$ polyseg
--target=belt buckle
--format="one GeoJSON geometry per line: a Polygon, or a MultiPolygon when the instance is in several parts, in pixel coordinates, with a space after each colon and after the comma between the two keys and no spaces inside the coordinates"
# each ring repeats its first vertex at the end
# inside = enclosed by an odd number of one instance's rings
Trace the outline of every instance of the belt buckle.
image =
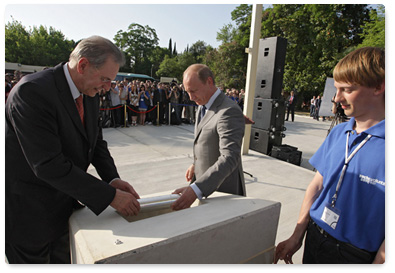
{"type": "Polygon", "coordinates": [[[321,234],[322,235],[327,238],[327,232],[316,223],[313,221],[313,225],[315,225],[318,230],[321,234]]]}
{"type": "Polygon", "coordinates": [[[323,229],[317,225],[317,229],[318,228],[320,233],[326,238],[327,238],[327,232],[323,229]]]}

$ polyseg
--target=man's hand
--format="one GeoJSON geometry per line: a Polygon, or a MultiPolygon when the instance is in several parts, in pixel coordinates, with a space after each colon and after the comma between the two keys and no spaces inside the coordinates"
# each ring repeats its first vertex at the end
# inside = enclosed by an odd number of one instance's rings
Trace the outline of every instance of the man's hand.
{"type": "Polygon", "coordinates": [[[303,243],[299,240],[295,239],[292,235],[289,239],[282,242],[278,244],[276,248],[275,257],[274,263],[277,264],[278,260],[283,260],[287,264],[293,264],[292,258],[295,252],[299,250],[302,244],[303,243]]]}
{"type": "Polygon", "coordinates": [[[111,184],[116,190],[116,194],[113,200],[110,205],[111,206],[125,216],[137,215],[140,209],[140,203],[136,200],[140,198],[140,197],[130,184],[120,179],[116,179],[111,184]]]}
{"type": "Polygon", "coordinates": [[[185,175],[187,182],[191,182],[193,178],[194,174],[194,164],[192,164],[187,170],[185,175]]]}
{"type": "Polygon", "coordinates": [[[191,187],[184,187],[174,191],[173,194],[178,194],[182,195],[172,204],[172,209],[175,210],[179,210],[187,208],[189,208],[196,199],[197,197],[195,193],[191,187]]]}
{"type": "Polygon", "coordinates": [[[131,193],[136,199],[140,199],[139,195],[137,193],[131,185],[127,182],[120,179],[114,179],[116,180],[112,181],[110,185],[117,189],[119,189],[123,191],[131,193]]]}

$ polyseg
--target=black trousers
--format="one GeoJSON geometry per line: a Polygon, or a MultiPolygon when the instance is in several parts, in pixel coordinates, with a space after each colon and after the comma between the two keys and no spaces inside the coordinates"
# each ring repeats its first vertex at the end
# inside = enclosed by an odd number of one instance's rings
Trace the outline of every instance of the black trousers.
{"type": "Polygon", "coordinates": [[[361,264],[372,263],[375,257],[377,252],[369,252],[358,248],[350,244],[339,241],[325,232],[312,221],[310,221],[307,231],[303,259],[303,264],[361,264]]]}
{"type": "Polygon", "coordinates": [[[295,107],[293,106],[288,106],[287,109],[287,113],[286,120],[288,120],[289,116],[290,112],[291,114],[291,120],[294,121],[295,109],[295,107]]]}
{"type": "Polygon", "coordinates": [[[23,245],[18,245],[6,243],[5,246],[5,250],[8,262],[11,264],[71,264],[70,254],[69,233],[67,232],[56,240],[52,242],[42,245],[29,246],[23,245]]]}

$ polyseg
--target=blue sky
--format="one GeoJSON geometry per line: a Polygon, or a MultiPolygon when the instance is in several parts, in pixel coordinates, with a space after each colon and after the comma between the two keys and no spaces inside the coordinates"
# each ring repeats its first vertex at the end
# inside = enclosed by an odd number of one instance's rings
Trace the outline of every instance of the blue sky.
{"type": "MultiPolygon", "coordinates": [[[[75,41],[94,35],[99,35],[112,40],[119,30],[126,31],[130,24],[137,23],[143,26],[147,25],[156,30],[160,47],[168,47],[170,37],[176,44],[178,52],[182,52],[188,45],[190,46],[200,39],[213,47],[217,47],[221,44],[216,39],[218,31],[226,24],[233,23],[231,19],[231,12],[244,1],[229,0],[225,1],[210,1],[204,0],[191,2],[195,4],[184,4],[192,1],[154,1],[150,0],[142,1],[119,1],[83,0],[79,1],[73,0],[66,1],[58,0],[56,5],[51,1],[42,0],[31,1],[36,4],[26,4],[22,1],[17,0],[11,1],[5,0],[4,8],[4,23],[11,22],[13,18],[27,28],[42,25],[48,28],[53,27],[63,33],[67,39],[71,39],[75,41]]],[[[269,6],[270,1],[262,1],[265,8],[269,6]]],[[[355,3],[373,3],[378,1],[368,2],[361,0],[355,3]]],[[[320,3],[317,0],[313,3],[320,3]]],[[[388,0],[377,3],[384,3],[388,0]]]]}
{"type": "Polygon", "coordinates": [[[93,35],[100,35],[112,40],[116,33],[120,30],[126,31],[131,22],[149,26],[155,30],[160,40],[159,45],[163,47],[168,47],[170,37],[176,43],[178,52],[183,51],[187,45],[191,46],[195,41],[202,40],[216,48],[220,44],[216,40],[217,33],[224,25],[232,22],[231,13],[238,5],[234,4],[129,4],[60,4],[8,4],[5,8],[4,19],[6,23],[12,21],[12,17],[26,27],[40,26],[53,27],[63,33],[67,39],[78,40],[93,35]]]}

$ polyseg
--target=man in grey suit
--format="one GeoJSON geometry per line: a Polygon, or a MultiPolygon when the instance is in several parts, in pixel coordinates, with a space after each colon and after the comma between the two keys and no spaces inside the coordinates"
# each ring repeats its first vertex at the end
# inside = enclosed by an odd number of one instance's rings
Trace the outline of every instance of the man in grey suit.
{"type": "Polygon", "coordinates": [[[196,118],[194,148],[194,162],[188,169],[185,176],[190,185],[176,190],[173,192],[182,196],[171,206],[175,210],[187,208],[198,198],[207,197],[217,190],[222,192],[246,196],[241,156],[241,151],[242,139],[244,135],[245,119],[239,106],[216,87],[214,77],[212,72],[207,66],[200,64],[194,64],[187,68],[183,76],[183,84],[191,99],[199,105],[196,118]]]}

